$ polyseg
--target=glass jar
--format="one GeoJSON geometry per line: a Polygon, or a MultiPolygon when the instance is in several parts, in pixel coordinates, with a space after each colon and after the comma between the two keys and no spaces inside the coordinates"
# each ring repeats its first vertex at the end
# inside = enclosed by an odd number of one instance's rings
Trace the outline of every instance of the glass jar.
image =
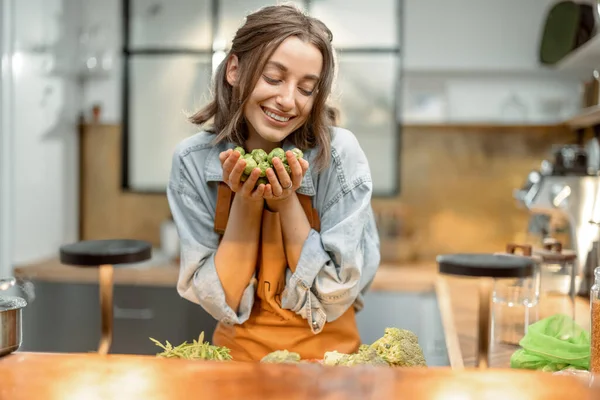
{"type": "Polygon", "coordinates": [[[591,342],[590,365],[590,372],[593,374],[600,374],[600,267],[597,267],[594,272],[595,280],[590,292],[590,307],[591,317],[590,326],[591,342]]]}
{"type": "Polygon", "coordinates": [[[579,278],[577,274],[577,257],[575,252],[571,250],[563,249],[561,242],[553,238],[546,238],[543,242],[543,248],[534,250],[534,255],[541,260],[540,269],[540,281],[539,306],[538,315],[540,320],[556,314],[565,314],[575,320],[575,301],[577,293],[577,281],[579,278]]]}
{"type": "Polygon", "coordinates": [[[533,258],[535,262],[532,276],[517,278],[495,278],[492,295],[491,324],[491,335],[493,345],[498,344],[518,345],[520,341],[527,332],[529,326],[537,320],[536,307],[538,303],[540,288],[539,268],[540,260],[532,255],[532,247],[529,245],[507,244],[506,253],[495,253],[515,255],[519,249],[522,256],[533,258]]]}

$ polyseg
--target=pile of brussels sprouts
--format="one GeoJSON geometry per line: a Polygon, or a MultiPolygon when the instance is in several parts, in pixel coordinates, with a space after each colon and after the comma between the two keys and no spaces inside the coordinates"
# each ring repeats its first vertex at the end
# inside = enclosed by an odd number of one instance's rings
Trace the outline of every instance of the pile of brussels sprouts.
{"type": "MultiPolygon", "coordinates": [[[[244,148],[238,146],[234,150],[239,152],[241,154],[241,158],[247,162],[241,180],[246,181],[254,169],[258,167],[261,171],[257,181],[256,186],[269,183],[266,173],[267,169],[271,168],[275,171],[272,161],[275,156],[282,161],[286,172],[291,175],[291,170],[284,150],[279,147],[275,148],[268,154],[262,149],[255,149],[248,153],[244,148]]],[[[303,158],[303,153],[299,148],[295,148],[290,151],[299,159],[303,158]]]]}

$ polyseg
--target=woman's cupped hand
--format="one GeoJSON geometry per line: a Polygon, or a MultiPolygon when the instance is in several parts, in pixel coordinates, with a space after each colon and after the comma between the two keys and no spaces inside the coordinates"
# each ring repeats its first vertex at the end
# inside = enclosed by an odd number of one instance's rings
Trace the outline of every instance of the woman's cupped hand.
{"type": "Polygon", "coordinates": [[[283,200],[287,198],[299,188],[303,178],[309,167],[309,163],[304,159],[299,159],[290,151],[285,152],[290,172],[286,171],[283,161],[276,157],[272,159],[273,168],[266,169],[267,184],[260,183],[256,185],[261,172],[260,168],[254,168],[244,182],[242,179],[246,165],[246,161],[242,158],[239,152],[230,149],[220,153],[219,158],[222,165],[223,173],[223,181],[230,187],[232,191],[250,200],[256,201],[263,200],[283,200]]]}

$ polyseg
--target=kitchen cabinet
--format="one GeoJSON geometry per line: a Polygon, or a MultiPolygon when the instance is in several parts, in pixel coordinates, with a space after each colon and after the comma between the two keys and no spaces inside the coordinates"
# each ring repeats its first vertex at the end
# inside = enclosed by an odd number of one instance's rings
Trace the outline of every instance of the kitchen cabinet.
{"type": "Polygon", "coordinates": [[[386,327],[396,327],[410,330],[418,336],[428,366],[449,366],[450,364],[447,351],[443,326],[435,292],[407,292],[385,291],[372,291],[365,296],[365,307],[357,316],[357,322],[362,342],[371,343],[381,337],[386,327]]]}
{"type": "Polygon", "coordinates": [[[404,69],[420,71],[437,70],[494,71],[526,71],[535,72],[540,68],[537,58],[539,44],[547,11],[554,1],[550,0],[527,1],[515,0],[494,1],[490,0],[405,0],[403,14],[405,15],[403,28],[404,36],[404,69]]]}
{"type": "MultiPolygon", "coordinates": [[[[114,290],[113,340],[110,353],[133,354],[156,354],[160,349],[148,339],[152,337],[164,343],[167,339],[172,345],[196,339],[202,330],[206,337],[211,338],[217,322],[199,306],[179,297],[175,288],[142,286],[115,285],[114,290]]],[[[100,311],[98,286],[93,284],[83,284],[38,282],[34,281],[35,297],[23,311],[23,343],[21,351],[51,352],[93,352],[97,350],[100,334],[100,311]]]]}
{"type": "MultiPolygon", "coordinates": [[[[153,355],[161,350],[148,339],[153,337],[163,343],[167,340],[175,345],[198,338],[202,330],[210,341],[217,322],[199,306],[180,297],[173,287],[114,285],[113,330],[112,354],[134,354],[153,355]]],[[[96,352],[100,337],[101,326],[98,285],[94,284],[33,281],[33,300],[24,293],[13,293],[29,299],[29,303],[23,311],[23,343],[20,351],[69,353],[76,352],[96,352]]],[[[418,336],[428,364],[432,366],[445,366],[449,364],[436,296],[434,292],[370,291],[365,298],[365,307],[357,316],[357,322],[362,342],[371,343],[382,336],[386,327],[398,327],[411,330],[418,336]]]]}

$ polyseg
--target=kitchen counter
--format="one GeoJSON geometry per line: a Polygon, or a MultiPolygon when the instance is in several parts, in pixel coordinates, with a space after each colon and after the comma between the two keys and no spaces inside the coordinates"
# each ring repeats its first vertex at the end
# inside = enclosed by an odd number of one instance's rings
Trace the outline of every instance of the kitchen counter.
{"type": "Polygon", "coordinates": [[[447,399],[451,398],[470,399],[542,399],[547,400],[573,398],[580,400],[600,397],[600,388],[591,388],[575,377],[555,376],[539,372],[507,370],[486,371],[470,370],[454,371],[448,368],[417,368],[409,369],[378,367],[325,367],[313,364],[293,365],[271,365],[255,363],[217,362],[202,362],[142,356],[79,354],[15,353],[0,359],[0,398],[13,400],[128,399],[195,399],[199,398],[222,399],[316,399],[447,399]]]}
{"type": "MultiPolygon", "coordinates": [[[[457,369],[475,366],[477,342],[478,279],[438,275],[435,263],[416,265],[381,265],[371,287],[371,291],[426,292],[436,292],[444,333],[449,362],[452,368],[457,369]]],[[[61,265],[56,259],[36,264],[16,267],[14,274],[17,278],[25,280],[79,283],[98,283],[98,270],[61,265]]],[[[165,265],[150,265],[130,266],[114,269],[114,285],[129,285],[171,287],[175,286],[179,271],[177,265],[167,264],[165,265]]],[[[518,347],[507,345],[496,345],[490,349],[491,367],[500,368],[509,367],[510,356],[518,347]]],[[[576,321],[586,329],[589,329],[589,305],[587,299],[577,298],[576,321]]]]}

